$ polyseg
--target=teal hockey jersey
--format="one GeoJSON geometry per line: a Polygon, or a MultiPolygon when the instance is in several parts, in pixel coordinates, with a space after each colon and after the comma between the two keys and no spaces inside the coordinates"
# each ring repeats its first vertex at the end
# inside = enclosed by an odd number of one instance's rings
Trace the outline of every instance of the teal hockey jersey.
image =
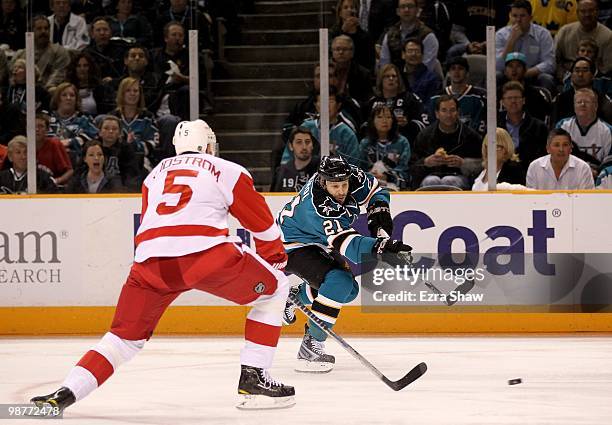
{"type": "Polygon", "coordinates": [[[390,199],[389,192],[380,186],[376,178],[355,166],[351,166],[352,172],[349,182],[349,193],[343,205],[339,203],[318,183],[318,172],[313,176],[302,189],[278,214],[277,221],[281,230],[281,238],[287,250],[295,249],[308,245],[317,245],[329,250],[334,250],[355,263],[360,263],[362,254],[370,254],[377,238],[367,237],[361,235],[351,227],[358,217],[362,206],[366,207],[376,201],[384,201],[388,203],[390,199]]]}

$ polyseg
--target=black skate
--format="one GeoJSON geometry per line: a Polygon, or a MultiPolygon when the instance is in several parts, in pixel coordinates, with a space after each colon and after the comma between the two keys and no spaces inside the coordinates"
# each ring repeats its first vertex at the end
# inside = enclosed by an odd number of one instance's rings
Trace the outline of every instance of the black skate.
{"type": "Polygon", "coordinates": [[[275,380],[271,377],[266,369],[243,365],[241,365],[241,373],[238,387],[239,401],[236,407],[239,409],[251,410],[252,409],[272,409],[292,407],[295,403],[295,391],[293,387],[285,385],[275,380]]]}
{"type": "Polygon", "coordinates": [[[296,372],[319,373],[326,373],[331,371],[335,363],[335,357],[325,353],[325,347],[324,342],[316,340],[308,331],[308,326],[306,325],[305,330],[305,334],[297,356],[298,360],[298,364],[295,368],[296,372]]]}
{"type": "Polygon", "coordinates": [[[48,416],[57,416],[61,414],[64,409],[75,403],[76,399],[72,391],[66,387],[62,387],[54,393],[42,396],[33,397],[30,401],[41,409],[42,407],[51,408],[52,413],[48,416]],[[57,407],[57,410],[53,409],[57,407]]]}
{"type": "MultiPolygon", "coordinates": [[[[286,325],[290,325],[296,322],[296,313],[295,315],[296,306],[291,302],[289,297],[286,302],[286,305],[283,311],[282,322],[286,325]]],[[[290,288],[290,295],[297,295],[300,289],[300,286],[290,288]]]]}

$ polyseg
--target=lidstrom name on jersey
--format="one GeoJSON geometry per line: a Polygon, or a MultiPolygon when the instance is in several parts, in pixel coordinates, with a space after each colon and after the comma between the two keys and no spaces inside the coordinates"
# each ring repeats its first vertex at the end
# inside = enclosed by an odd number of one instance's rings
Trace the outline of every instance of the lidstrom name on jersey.
{"type": "Polygon", "coordinates": [[[160,164],[158,171],[158,173],[164,171],[170,167],[174,166],[187,165],[194,165],[199,167],[206,171],[210,172],[216,179],[217,183],[221,174],[221,171],[216,169],[215,165],[204,157],[198,155],[198,156],[181,155],[175,157],[164,159],[160,164]]]}

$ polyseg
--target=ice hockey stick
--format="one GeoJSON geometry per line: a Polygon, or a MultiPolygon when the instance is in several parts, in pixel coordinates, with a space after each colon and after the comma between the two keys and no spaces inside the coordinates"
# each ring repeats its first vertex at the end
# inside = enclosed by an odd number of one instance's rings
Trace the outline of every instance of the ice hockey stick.
{"type": "Polygon", "coordinates": [[[392,381],[383,374],[371,363],[340,336],[332,330],[328,328],[326,324],[307,308],[294,294],[290,294],[289,298],[292,303],[310,319],[320,327],[324,332],[335,340],[355,358],[394,391],[398,391],[404,388],[422,376],[427,370],[427,366],[425,362],[420,363],[414,367],[403,377],[396,381],[392,381]]]}

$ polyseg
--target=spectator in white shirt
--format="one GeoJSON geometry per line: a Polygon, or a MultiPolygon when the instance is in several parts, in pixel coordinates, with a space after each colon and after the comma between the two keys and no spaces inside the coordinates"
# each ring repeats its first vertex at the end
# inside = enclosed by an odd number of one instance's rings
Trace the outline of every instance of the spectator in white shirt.
{"type": "Polygon", "coordinates": [[[562,128],[567,131],[580,150],[584,154],[581,158],[598,168],[604,158],[610,155],[612,147],[612,126],[599,118],[597,117],[598,105],[598,96],[591,88],[583,88],[576,90],[574,97],[574,108],[575,116],[563,119],[557,123],[557,127],[562,128]]]}
{"type": "Polygon", "coordinates": [[[571,154],[572,148],[572,142],[571,137],[568,132],[560,128],[552,129],[549,134],[547,142],[547,151],[549,154],[533,161],[528,168],[526,180],[527,187],[540,190],[569,190],[594,189],[594,181],[591,167],[585,162],[571,154]]]}
{"type": "Polygon", "coordinates": [[[66,49],[75,50],[82,50],[89,44],[90,40],[87,24],[84,18],[71,12],[71,7],[70,0],[51,0],[51,7],[54,14],[48,17],[50,25],[50,37],[52,42],[60,44],[66,49]]]}

